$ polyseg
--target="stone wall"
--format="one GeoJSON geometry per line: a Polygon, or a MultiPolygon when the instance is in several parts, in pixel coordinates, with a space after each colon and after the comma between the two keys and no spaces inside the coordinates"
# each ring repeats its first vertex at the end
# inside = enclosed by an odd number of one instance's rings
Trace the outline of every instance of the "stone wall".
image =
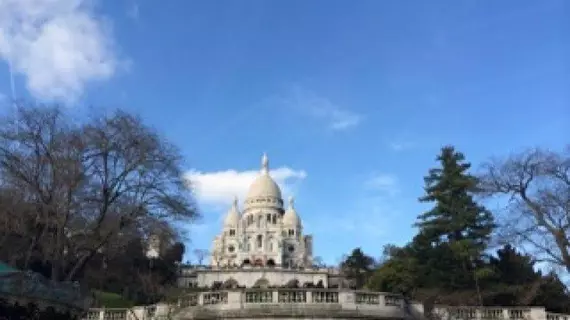
{"type": "Polygon", "coordinates": [[[270,286],[285,286],[289,281],[297,280],[301,286],[307,282],[316,284],[321,280],[324,287],[328,287],[328,274],[326,270],[298,270],[276,269],[269,268],[233,269],[227,269],[210,269],[184,270],[178,279],[178,283],[179,287],[190,287],[192,282],[194,286],[205,287],[211,287],[216,282],[224,282],[230,279],[236,280],[239,285],[249,288],[253,287],[260,279],[266,279],[270,286]]]}

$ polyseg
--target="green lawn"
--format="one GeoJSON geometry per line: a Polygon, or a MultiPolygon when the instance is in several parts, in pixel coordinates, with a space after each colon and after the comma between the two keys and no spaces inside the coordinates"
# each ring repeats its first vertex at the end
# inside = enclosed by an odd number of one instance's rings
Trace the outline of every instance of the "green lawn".
{"type": "Polygon", "coordinates": [[[120,295],[115,293],[99,291],[93,291],[96,301],[97,306],[101,307],[110,308],[126,308],[134,306],[133,302],[126,299],[120,295]]]}

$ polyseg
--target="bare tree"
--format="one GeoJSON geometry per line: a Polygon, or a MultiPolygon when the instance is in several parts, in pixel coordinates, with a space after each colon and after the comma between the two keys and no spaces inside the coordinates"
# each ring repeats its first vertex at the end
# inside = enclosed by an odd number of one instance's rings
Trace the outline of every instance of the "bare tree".
{"type": "Polygon", "coordinates": [[[500,239],[506,242],[518,241],[537,250],[534,253],[539,261],[544,261],[563,267],[570,272],[570,145],[561,153],[538,149],[531,150],[500,160],[491,161],[483,166],[484,171],[481,176],[481,187],[486,196],[503,196],[508,203],[504,216],[500,216],[501,228],[500,239]]]}
{"type": "Polygon", "coordinates": [[[198,265],[203,265],[204,260],[209,254],[208,250],[202,249],[194,249],[193,252],[197,260],[198,265]]]}
{"type": "Polygon", "coordinates": [[[0,128],[0,178],[1,186],[18,194],[32,210],[28,210],[25,223],[24,242],[26,247],[22,267],[28,268],[32,256],[37,255],[40,260],[49,262],[52,280],[73,280],[84,269],[87,262],[107,245],[125,234],[128,229],[144,230],[158,221],[169,223],[177,219],[192,219],[197,215],[187,185],[182,175],[181,157],[177,149],[165,141],[138,118],[120,110],[109,116],[89,119],[83,123],[74,124],[59,107],[20,106],[16,117],[4,118],[0,128]]]}
{"type": "Polygon", "coordinates": [[[322,268],[326,267],[326,265],[323,260],[320,256],[316,256],[312,258],[312,263],[315,269],[316,268],[322,268]]]}

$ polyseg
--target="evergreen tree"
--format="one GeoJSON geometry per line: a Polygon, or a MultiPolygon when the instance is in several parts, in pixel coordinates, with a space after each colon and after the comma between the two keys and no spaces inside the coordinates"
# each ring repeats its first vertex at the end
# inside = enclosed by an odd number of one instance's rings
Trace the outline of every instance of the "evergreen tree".
{"type": "Polygon", "coordinates": [[[371,274],[374,269],[375,265],[375,259],[367,255],[359,248],[355,248],[350,255],[345,258],[341,263],[341,269],[345,274],[348,279],[353,281],[356,288],[361,289],[366,283],[371,274]]]}
{"type": "Polygon", "coordinates": [[[426,195],[420,198],[420,202],[434,202],[435,206],[430,210],[420,215],[416,224],[422,234],[436,244],[447,242],[456,252],[471,258],[478,258],[485,249],[486,245],[495,226],[491,212],[475,202],[472,195],[477,191],[477,179],[467,172],[471,165],[465,161],[464,155],[456,150],[451,146],[442,147],[441,153],[437,158],[442,167],[430,169],[428,176],[424,177],[426,195]]]}

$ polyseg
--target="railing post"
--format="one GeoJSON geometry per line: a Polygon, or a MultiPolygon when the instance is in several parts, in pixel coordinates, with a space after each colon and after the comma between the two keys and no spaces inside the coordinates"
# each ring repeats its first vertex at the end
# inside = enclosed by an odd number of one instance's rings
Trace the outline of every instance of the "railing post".
{"type": "Polygon", "coordinates": [[[379,298],[379,305],[382,306],[386,306],[385,294],[384,296],[384,294],[380,294],[378,300],[379,298]]]}
{"type": "Polygon", "coordinates": [[[482,316],[482,309],[480,308],[475,308],[475,319],[477,320],[481,320],[482,316]]]}
{"type": "Polygon", "coordinates": [[[101,308],[103,309],[99,310],[99,320],[105,320],[105,308],[101,308]]]}
{"type": "Polygon", "coordinates": [[[272,292],[272,302],[274,303],[278,303],[279,296],[279,292],[278,289],[274,289],[272,292]]]}
{"type": "Polygon", "coordinates": [[[544,307],[531,307],[530,310],[530,316],[531,320],[546,320],[547,318],[547,313],[544,307]]]}

